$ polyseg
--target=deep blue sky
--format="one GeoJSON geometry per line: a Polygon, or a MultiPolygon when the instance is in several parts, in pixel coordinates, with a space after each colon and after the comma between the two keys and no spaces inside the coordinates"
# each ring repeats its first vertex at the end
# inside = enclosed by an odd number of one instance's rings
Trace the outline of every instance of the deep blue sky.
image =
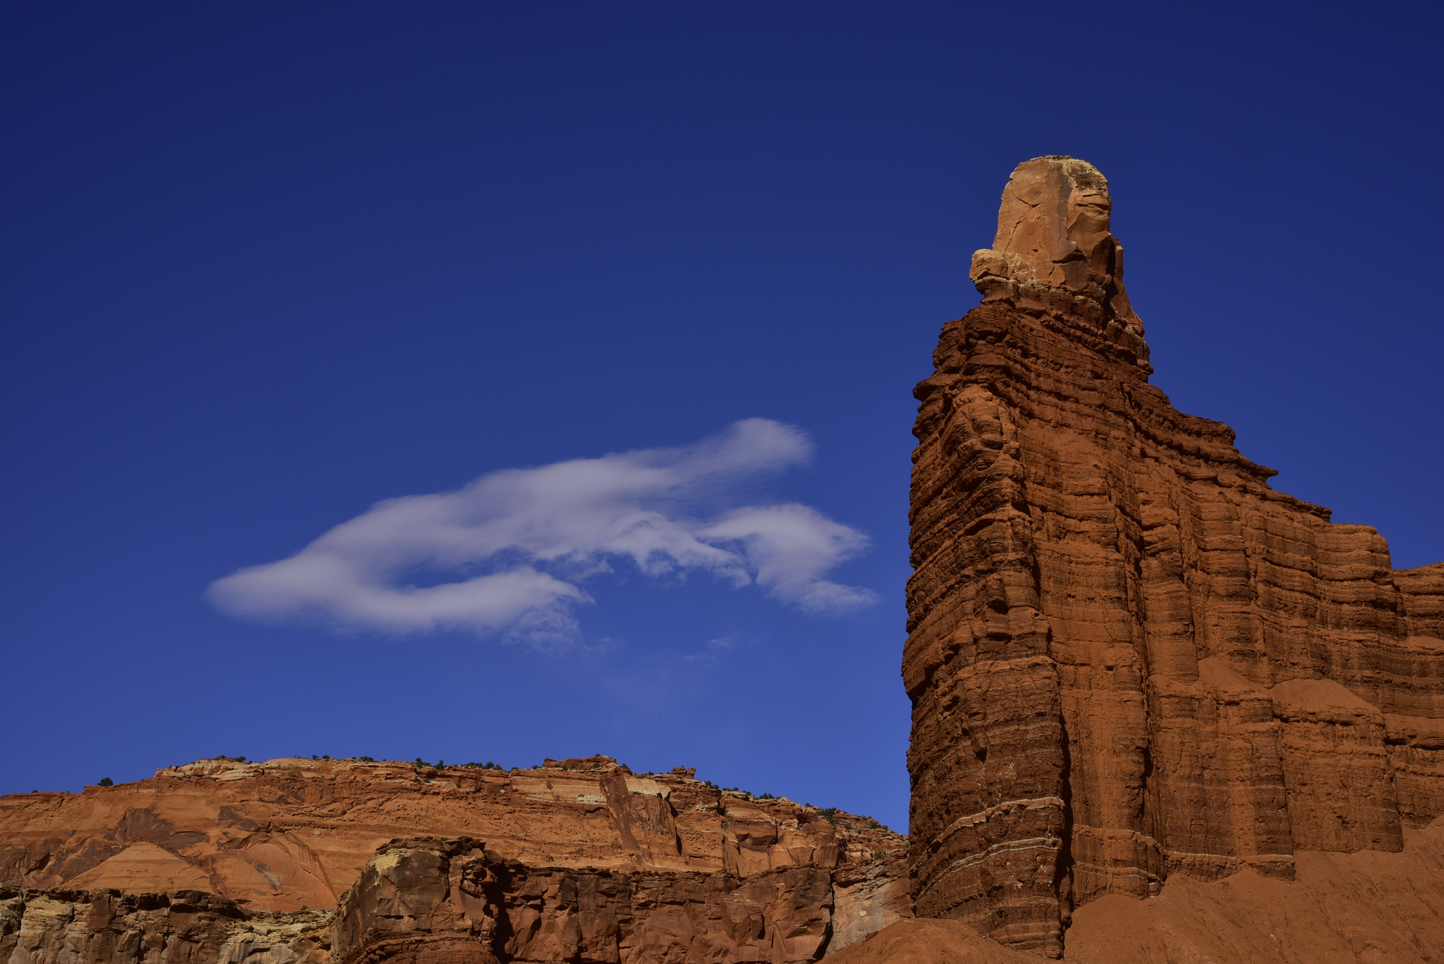
{"type": "Polygon", "coordinates": [[[1276,487],[1382,531],[1400,568],[1444,560],[1441,436],[1440,13],[1426,5],[1309,6],[964,4],[71,5],[11,2],[0,9],[0,412],[0,648],[7,735],[0,753],[0,793],[134,779],[200,756],[360,755],[533,764],[543,758],[606,752],[641,770],[696,765],[701,778],[864,813],[906,828],[908,704],[900,686],[912,384],[927,375],[939,326],[978,303],[965,275],[971,251],[991,243],[999,193],[1016,162],[1048,152],[1086,157],[1109,176],[1133,303],[1146,324],[1159,384],[1182,410],[1231,423],[1245,455],[1281,470],[1276,487]],[[405,636],[237,621],[205,601],[206,586],[242,567],[281,559],[383,498],[452,490],[489,471],[696,441],[748,416],[797,425],[817,446],[811,465],[777,477],[763,495],[805,503],[871,537],[872,549],[832,576],[878,593],[880,603],[845,618],[818,618],[706,577],[654,581],[623,570],[587,582],[597,604],[578,610],[585,644],[559,653],[457,631],[405,636]]]}

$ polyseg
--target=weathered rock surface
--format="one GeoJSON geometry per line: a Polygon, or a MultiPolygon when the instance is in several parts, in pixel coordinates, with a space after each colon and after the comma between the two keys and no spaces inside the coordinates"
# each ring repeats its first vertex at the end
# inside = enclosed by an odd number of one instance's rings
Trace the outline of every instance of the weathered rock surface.
{"type": "Polygon", "coordinates": [[[251,914],[226,899],[194,891],[171,894],[123,894],[114,890],[86,891],[68,890],[35,891],[0,888],[0,960],[15,964],[269,964],[321,964],[328,959],[330,912],[314,912],[285,915],[251,914]]]}
{"type": "Polygon", "coordinates": [[[1122,248],[1109,231],[1110,198],[1104,176],[1084,161],[1049,156],[1020,164],[1005,190],[994,247],[974,255],[972,273],[983,303],[942,331],[933,376],[919,384],[911,512],[914,574],[908,585],[909,634],[902,672],[913,703],[911,861],[918,916],[959,919],[1007,944],[1057,955],[1073,909],[1104,895],[1148,896],[1175,874],[1209,881],[1245,869],[1285,879],[1295,875],[1298,852],[1399,851],[1406,828],[1423,826],[1444,809],[1444,564],[1395,572],[1384,540],[1369,526],[1331,525],[1328,511],[1270,489],[1271,472],[1241,456],[1226,425],[1180,414],[1154,386],[1143,329],[1124,291],[1122,248]]]}
{"type": "MultiPolygon", "coordinates": [[[[842,948],[911,913],[904,838],[857,816],[711,787],[684,770],[637,776],[607,757],[555,762],[534,770],[417,767],[407,764],[292,759],[248,764],[214,760],[161,771],[152,780],[72,794],[21,794],[0,798],[0,884],[50,890],[33,898],[42,910],[66,892],[115,890],[69,912],[66,925],[92,945],[95,931],[152,934],[180,928],[174,903],[149,905],[118,893],[209,892],[249,922],[262,913],[340,907],[338,921],[365,921],[335,939],[335,953],[350,962],[369,928],[409,945],[419,909],[482,880],[497,911],[463,902],[451,917],[426,911],[429,931],[452,936],[427,940],[428,954],[495,925],[503,936],[491,952],[500,960],[807,960],[842,948]],[[475,839],[479,830],[492,831],[486,850],[394,845],[396,835],[475,839]],[[449,884],[444,866],[471,869],[449,884]]],[[[208,949],[155,960],[208,960],[238,934],[223,915],[202,925],[187,917],[184,944],[208,949]]],[[[311,936],[285,953],[331,953],[332,942],[311,936]]],[[[246,954],[272,953],[253,940],[246,954]]]]}
{"type": "Polygon", "coordinates": [[[837,915],[856,908],[840,899],[833,872],[813,866],[793,866],[742,876],[727,871],[622,873],[592,868],[533,867],[500,856],[472,838],[396,840],[382,846],[332,912],[253,913],[226,899],[193,891],[175,895],[128,895],[113,891],[0,891],[0,959],[14,964],[94,964],[194,962],[198,964],[357,964],[384,961],[412,964],[498,964],[576,961],[648,964],[652,962],[811,961],[851,942],[846,928],[837,926],[837,915]]]}
{"type": "MultiPolygon", "coordinates": [[[[128,895],[110,892],[0,890],[0,961],[16,964],[347,964],[387,961],[408,964],[501,964],[564,961],[645,964],[652,962],[811,961],[827,949],[827,919],[836,942],[840,904],[813,869],[793,868],[742,879],[729,873],[635,874],[573,868],[534,868],[503,858],[470,838],[457,840],[400,840],[384,845],[334,911],[261,914],[206,893],[128,895]]],[[[1404,851],[1299,852],[1293,881],[1246,871],[1213,882],[1176,874],[1152,900],[1110,894],[1078,908],[1069,931],[1067,960],[1088,964],[1193,964],[1207,960],[1264,964],[1438,964],[1444,952],[1444,825],[1444,818],[1422,830],[1406,829],[1404,851]]],[[[827,957],[841,964],[950,964],[957,961],[1022,964],[1038,957],[1000,946],[961,921],[904,918],[827,957]]]]}
{"type": "Polygon", "coordinates": [[[610,961],[624,964],[660,961],[812,961],[824,955],[830,939],[833,901],[831,875],[814,867],[790,867],[743,878],[727,873],[619,873],[588,869],[533,868],[503,859],[468,839],[439,845],[424,841],[401,841],[383,849],[339,906],[334,932],[335,960],[345,962],[399,959],[492,962],[610,961]]]}

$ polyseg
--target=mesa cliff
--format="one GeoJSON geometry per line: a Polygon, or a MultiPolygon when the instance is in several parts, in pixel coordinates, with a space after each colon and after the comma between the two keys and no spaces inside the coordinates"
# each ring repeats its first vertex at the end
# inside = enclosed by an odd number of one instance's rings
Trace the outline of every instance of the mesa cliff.
{"type": "Polygon", "coordinates": [[[971,273],[983,303],[942,330],[933,375],[920,384],[910,511],[912,560],[903,676],[912,703],[910,860],[917,916],[959,920],[1005,944],[1058,956],[1074,910],[1109,894],[1146,898],[1175,876],[1210,882],[1242,870],[1288,881],[1300,852],[1401,851],[1406,833],[1444,813],[1444,564],[1393,571],[1386,542],[1368,526],[1331,524],[1329,511],[1270,489],[1271,471],[1240,455],[1228,426],[1177,412],[1155,386],[1142,326],[1123,287],[1123,247],[1111,234],[1108,183],[1092,164],[1047,156],[1020,164],[1004,191],[994,246],[974,254],[971,273]]]}
{"type": "Polygon", "coordinates": [[[254,764],[217,759],[159,771],[153,779],[74,794],[15,794],[0,802],[0,960],[54,961],[335,961],[401,959],[419,961],[705,960],[809,961],[849,945],[910,914],[904,839],[865,817],[714,787],[683,768],[664,774],[635,774],[606,756],[557,761],[529,770],[293,759],[254,764]]]}
{"type": "Polygon", "coordinates": [[[254,913],[227,899],[195,891],[135,895],[112,890],[0,890],[0,960],[33,964],[78,964],[213,962],[220,964],[355,964],[366,961],[403,961],[412,964],[484,964],[575,961],[646,962],[676,960],[813,961],[843,936],[832,924],[837,907],[831,873],[807,864],[751,874],[650,872],[621,873],[593,868],[540,868],[504,858],[471,838],[391,840],[366,865],[333,912],[254,913]]]}

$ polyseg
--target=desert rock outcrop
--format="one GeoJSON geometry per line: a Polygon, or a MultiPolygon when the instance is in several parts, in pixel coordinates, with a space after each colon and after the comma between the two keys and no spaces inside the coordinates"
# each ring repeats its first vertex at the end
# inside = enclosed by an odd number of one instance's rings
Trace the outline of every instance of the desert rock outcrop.
{"type": "MultiPolygon", "coordinates": [[[[535,964],[562,961],[650,964],[654,961],[804,961],[836,944],[842,905],[817,879],[818,871],[798,868],[743,879],[730,874],[628,874],[593,869],[533,868],[501,857],[476,840],[398,840],[385,843],[334,911],[275,913],[249,911],[226,899],[193,891],[170,895],[0,889],[0,961],[23,964],[348,964],[385,961],[409,964],[535,964]],[[830,912],[833,938],[822,945],[830,912]]],[[[1084,964],[1148,964],[1210,960],[1264,964],[1432,964],[1444,954],[1444,823],[1444,817],[1422,830],[1406,829],[1404,851],[1300,852],[1293,882],[1246,871],[1212,882],[1178,874],[1150,901],[1111,894],[1080,907],[1068,932],[1067,960],[1084,964]]],[[[904,918],[828,956],[839,964],[981,962],[1016,964],[1039,960],[1034,953],[1004,948],[960,920],[904,918]]]]}
{"type": "Polygon", "coordinates": [[[67,889],[42,891],[0,887],[0,960],[18,964],[276,964],[323,964],[328,960],[330,912],[312,912],[287,915],[250,914],[230,900],[194,891],[165,894],[125,894],[112,889],[91,892],[67,889]]]}
{"type": "Polygon", "coordinates": [[[272,913],[250,911],[227,899],[190,890],[173,895],[67,890],[0,890],[0,960],[33,964],[179,964],[185,962],[228,964],[357,964],[385,961],[409,964],[531,964],[567,961],[649,964],[660,961],[810,962],[851,942],[837,915],[859,911],[831,871],[811,865],[794,865],[741,876],[732,872],[616,872],[597,868],[535,867],[499,856],[477,840],[399,839],[382,845],[332,911],[272,913]]]}
{"type": "Polygon", "coordinates": [[[943,329],[931,377],[919,384],[911,507],[912,562],[903,676],[913,702],[911,863],[918,916],[959,919],[1007,944],[1058,955],[1072,909],[1104,895],[1148,896],[1175,874],[1209,881],[1243,869],[1289,879],[1299,851],[1400,851],[1404,828],[1424,826],[1444,808],[1444,564],[1395,572],[1384,540],[1368,526],[1330,524],[1329,512],[1270,489],[1271,472],[1241,456],[1226,425],[1178,413],[1154,386],[1141,324],[1124,291],[1122,247],[1110,232],[1107,180],[1086,161],[1048,156],[1020,164],[1005,189],[994,247],[974,254],[971,273],[983,303],[943,329]]]}
{"type": "MultiPolygon", "coordinates": [[[[127,948],[154,934],[190,934],[153,961],[206,960],[245,937],[245,955],[270,954],[269,964],[309,954],[336,961],[399,959],[490,964],[471,938],[501,928],[477,945],[500,961],[684,959],[802,961],[842,948],[911,913],[903,838],[862,817],[724,789],[698,781],[690,769],[639,776],[607,757],[590,757],[524,770],[295,759],[253,763],[208,761],[160,771],[153,779],[76,794],[19,794],[0,798],[0,884],[12,887],[14,934],[61,934],[85,961],[111,961],[102,933],[129,934],[127,948]],[[311,910],[336,908],[336,937],[292,933],[311,910]],[[437,894],[466,895],[480,886],[486,897],[438,903],[437,894]],[[268,934],[290,949],[271,953],[268,934]],[[449,842],[486,838],[486,848],[449,842]],[[397,834],[431,840],[398,844],[397,834]]],[[[246,960],[233,946],[222,960],[246,960]]]]}

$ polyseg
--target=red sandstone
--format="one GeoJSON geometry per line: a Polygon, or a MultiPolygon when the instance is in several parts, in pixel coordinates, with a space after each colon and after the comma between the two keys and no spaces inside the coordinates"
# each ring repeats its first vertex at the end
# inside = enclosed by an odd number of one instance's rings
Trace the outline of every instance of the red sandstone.
{"type": "Polygon", "coordinates": [[[914,574],[908,585],[909,632],[902,672],[913,703],[911,859],[918,916],[958,919],[1006,944],[1058,955],[1073,911],[1107,894],[1146,898],[1180,875],[1207,882],[1246,869],[1286,881],[1295,875],[1298,852],[1400,851],[1406,828],[1421,827],[1444,810],[1444,564],[1394,572],[1384,540],[1372,528],[1330,524],[1328,511],[1270,489],[1270,471],[1241,456],[1226,425],[1180,414],[1153,385],[1143,329],[1124,291],[1122,246],[1110,235],[1107,180],[1086,161],[1050,156],[1020,164],[1005,189],[994,248],[975,254],[971,273],[984,302],[943,329],[932,376],[919,384],[911,510],[914,574]]]}

